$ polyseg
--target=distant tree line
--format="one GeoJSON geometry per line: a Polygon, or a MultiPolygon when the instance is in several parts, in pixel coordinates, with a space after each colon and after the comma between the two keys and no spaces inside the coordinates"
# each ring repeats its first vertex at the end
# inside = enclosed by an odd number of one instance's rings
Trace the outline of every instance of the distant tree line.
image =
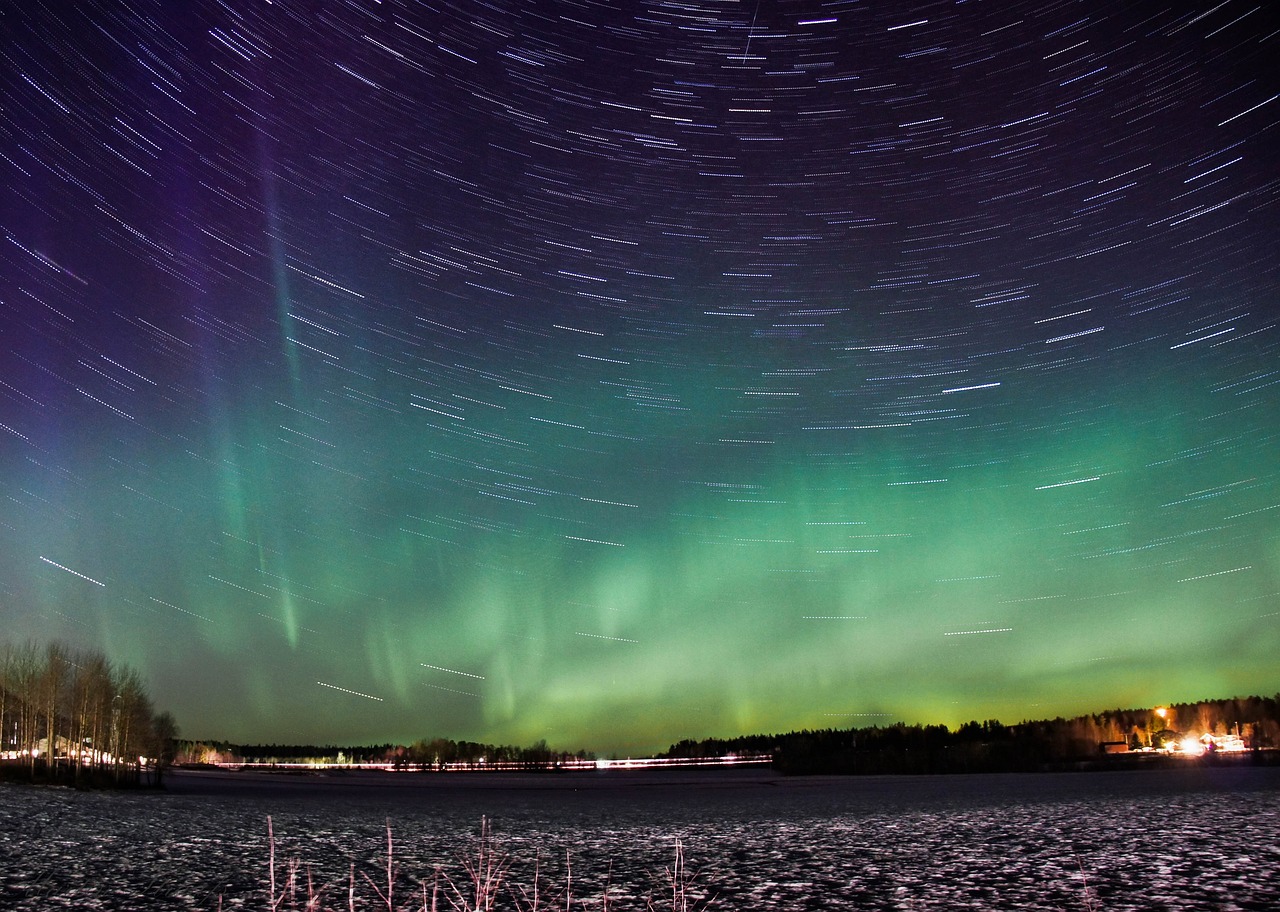
{"type": "MultiPolygon", "coordinates": [[[[1280,749],[1280,698],[1279,694],[1177,704],[1157,709],[1115,709],[1071,718],[1025,721],[1008,726],[996,720],[967,722],[953,730],[944,725],[899,724],[861,728],[809,730],[680,741],[656,756],[668,759],[709,759],[733,756],[773,756],[773,768],[784,774],[865,774],[1007,772],[1070,768],[1103,759],[1104,746],[1136,751],[1180,741],[1183,735],[1236,736],[1250,751],[1280,749]]],[[[584,750],[572,752],[551,749],[544,740],[524,747],[434,737],[407,745],[385,744],[367,746],[241,745],[212,741],[178,741],[178,762],[220,764],[265,763],[386,764],[397,770],[490,769],[553,770],[576,761],[595,761],[595,754],[584,750]]]]}
{"type": "Polygon", "coordinates": [[[1280,696],[1270,698],[1254,696],[1175,705],[1160,709],[1118,709],[1067,719],[1059,718],[1006,725],[994,720],[969,722],[952,731],[946,725],[896,725],[860,728],[808,730],[725,739],[683,740],[658,756],[670,758],[706,758],[742,754],[773,754],[775,770],[792,774],[861,774],[1026,771],[1060,768],[1099,758],[1104,744],[1123,745],[1126,751],[1161,746],[1185,734],[1240,737],[1249,750],[1280,748],[1280,696]]]}
{"type": "Polygon", "coordinates": [[[296,762],[323,761],[333,763],[347,762],[352,764],[385,762],[389,752],[396,747],[390,743],[381,745],[361,746],[274,745],[239,745],[234,751],[250,762],[296,762]]]}
{"type": "Polygon", "coordinates": [[[553,750],[543,739],[530,746],[498,745],[438,738],[420,740],[409,746],[396,749],[390,761],[404,768],[441,769],[460,764],[473,768],[488,766],[493,768],[538,770],[553,769],[571,760],[595,760],[595,754],[582,750],[574,752],[553,750]]]}
{"type": "Polygon", "coordinates": [[[224,742],[203,741],[178,741],[177,762],[189,764],[232,764],[249,763],[290,764],[299,763],[352,764],[385,763],[399,770],[442,770],[450,768],[544,770],[554,769],[572,760],[595,760],[595,754],[581,750],[574,752],[554,750],[543,739],[530,746],[503,745],[443,738],[419,739],[411,745],[384,744],[368,746],[266,745],[235,745],[224,742]]]}
{"type": "Polygon", "coordinates": [[[178,731],[170,713],[157,713],[140,675],[131,667],[110,662],[100,650],[76,649],[55,641],[42,646],[29,642],[18,645],[0,642],[0,776],[81,785],[142,785],[144,770],[151,784],[159,785],[163,769],[172,758],[172,743],[178,731]]]}

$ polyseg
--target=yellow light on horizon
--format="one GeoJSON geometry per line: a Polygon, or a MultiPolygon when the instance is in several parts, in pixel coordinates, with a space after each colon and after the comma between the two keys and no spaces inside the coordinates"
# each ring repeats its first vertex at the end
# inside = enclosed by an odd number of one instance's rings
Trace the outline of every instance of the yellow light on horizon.
{"type": "Polygon", "coordinates": [[[1181,748],[1183,753],[1187,755],[1199,755],[1204,753],[1206,748],[1199,738],[1193,735],[1189,735],[1181,740],[1181,748]]]}

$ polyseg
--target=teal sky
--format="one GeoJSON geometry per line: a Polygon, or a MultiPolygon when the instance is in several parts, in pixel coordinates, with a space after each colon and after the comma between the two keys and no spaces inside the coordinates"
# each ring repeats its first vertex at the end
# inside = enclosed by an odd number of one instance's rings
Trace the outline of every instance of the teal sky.
{"type": "Polygon", "coordinates": [[[959,4],[799,15],[787,5],[647,6],[644,15],[592,10],[545,19],[520,6],[369,4],[325,16],[292,4],[193,4],[189,10],[16,13],[5,117],[0,310],[0,610],[6,641],[61,639],[136,666],[188,736],[247,742],[371,743],[439,736],[635,754],[689,738],[818,727],[1047,717],[1280,689],[1276,167],[1274,37],[1223,12],[1162,10],[1149,20],[1099,4],[990,12],[959,4]]]}

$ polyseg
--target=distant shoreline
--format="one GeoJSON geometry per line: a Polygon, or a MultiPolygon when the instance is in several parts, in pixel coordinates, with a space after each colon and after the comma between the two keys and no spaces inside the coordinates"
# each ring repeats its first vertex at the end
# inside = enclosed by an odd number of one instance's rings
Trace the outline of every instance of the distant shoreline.
{"type": "Polygon", "coordinates": [[[427,772],[350,769],[307,770],[231,769],[207,769],[173,768],[167,777],[164,791],[173,794],[212,794],[241,791],[278,793],[339,790],[395,790],[433,792],[478,791],[599,791],[678,787],[717,788],[746,788],[769,787],[790,779],[765,766],[705,769],[611,770],[574,770],[559,772],[523,771],[427,772]]]}
{"type": "Polygon", "coordinates": [[[297,769],[173,768],[167,777],[164,791],[173,794],[281,793],[332,792],[351,790],[425,792],[519,791],[523,792],[578,791],[641,791],[654,788],[748,789],[811,785],[815,783],[885,779],[932,779],[941,780],[1004,775],[1014,776],[1120,772],[1186,772],[1280,766],[1280,749],[1191,759],[1138,753],[1060,764],[1030,772],[905,773],[788,775],[766,766],[624,770],[506,771],[392,771],[350,768],[301,770],[297,769]]]}
{"type": "MultiPolygon", "coordinates": [[[[1280,767],[1280,748],[1207,755],[1191,758],[1159,753],[1132,752],[1044,765],[1034,770],[979,770],[935,772],[892,771],[788,773],[764,764],[637,768],[595,768],[500,770],[396,770],[359,767],[355,765],[323,767],[178,765],[168,768],[162,788],[131,788],[127,791],[157,795],[230,796],[344,795],[385,793],[434,795],[497,792],[634,792],[665,789],[726,790],[776,789],[780,787],[811,787],[825,783],[883,780],[955,780],[996,776],[1023,776],[1103,773],[1169,773],[1280,767]]],[[[60,783],[29,783],[15,779],[12,784],[62,788],[60,783]]]]}

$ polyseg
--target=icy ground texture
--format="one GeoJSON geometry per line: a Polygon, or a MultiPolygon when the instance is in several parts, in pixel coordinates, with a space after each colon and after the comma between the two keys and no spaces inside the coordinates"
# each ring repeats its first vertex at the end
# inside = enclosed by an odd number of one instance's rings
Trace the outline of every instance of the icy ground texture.
{"type": "Polygon", "coordinates": [[[664,780],[660,775],[632,780],[537,776],[414,785],[412,779],[354,775],[323,780],[297,778],[223,782],[180,776],[167,794],[75,793],[63,790],[0,787],[0,909],[202,910],[266,908],[267,816],[273,817],[278,858],[299,857],[309,864],[318,884],[335,884],[327,900],[345,908],[341,886],[351,864],[377,878],[390,822],[403,898],[439,865],[459,875],[458,857],[474,840],[482,814],[490,817],[499,845],[513,856],[512,880],[530,885],[536,859],[545,881],[563,887],[566,850],[572,866],[573,896],[596,908],[607,879],[613,909],[641,908],[682,841],[698,896],[716,895],[712,910],[1073,910],[1086,908],[1082,870],[1097,908],[1108,910],[1280,910],[1280,769],[1246,768],[1105,774],[841,779],[779,779],[763,773],[664,780]]]}

